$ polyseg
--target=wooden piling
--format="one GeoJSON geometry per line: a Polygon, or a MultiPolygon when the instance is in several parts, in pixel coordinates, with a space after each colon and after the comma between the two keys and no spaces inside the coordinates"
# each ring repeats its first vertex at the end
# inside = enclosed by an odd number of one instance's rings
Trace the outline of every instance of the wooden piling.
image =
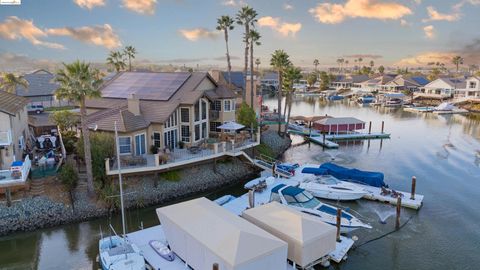
{"type": "Polygon", "coordinates": [[[9,187],[8,186],[5,190],[5,194],[7,202],[7,207],[11,207],[12,203],[11,196],[11,191],[9,187]]]}
{"type": "Polygon", "coordinates": [[[276,175],[276,164],[277,163],[273,162],[272,167],[272,176],[275,177],[276,175]]]}
{"type": "Polygon", "coordinates": [[[400,195],[397,199],[396,210],[396,217],[395,230],[398,230],[400,227],[400,220],[401,206],[401,202],[402,200],[400,195]]]}
{"type": "Polygon", "coordinates": [[[327,134],[323,133],[323,144],[325,147],[326,143],[325,145],[326,139],[326,135],[327,134]]]}
{"type": "Polygon", "coordinates": [[[370,121],[369,124],[369,130],[368,134],[371,134],[372,125],[372,121],[370,121]]]}
{"type": "Polygon", "coordinates": [[[415,200],[416,184],[416,177],[414,176],[412,176],[411,192],[411,196],[410,198],[411,200],[415,200]]]}
{"type": "Polygon", "coordinates": [[[214,263],[212,269],[215,270],[219,270],[219,266],[218,263],[214,263]]]}
{"type": "Polygon", "coordinates": [[[254,195],[255,190],[249,190],[248,192],[248,196],[249,208],[254,208],[255,204],[255,193],[254,195]]]}
{"type": "Polygon", "coordinates": [[[381,132],[383,135],[384,131],[384,121],[382,121],[381,132]]]}
{"type": "Polygon", "coordinates": [[[340,242],[340,233],[341,223],[341,219],[342,209],[338,208],[337,210],[336,221],[336,230],[337,228],[336,237],[336,241],[339,242],[340,242]]]}

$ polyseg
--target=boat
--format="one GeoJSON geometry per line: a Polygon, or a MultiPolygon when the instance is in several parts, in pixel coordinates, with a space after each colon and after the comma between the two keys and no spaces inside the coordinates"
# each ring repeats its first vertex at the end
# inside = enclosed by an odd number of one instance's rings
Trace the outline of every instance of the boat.
{"type": "Polygon", "coordinates": [[[228,194],[223,196],[213,201],[215,202],[219,205],[221,206],[236,198],[236,197],[232,195],[228,195],[228,194]]]}
{"type": "Polygon", "coordinates": [[[139,248],[135,245],[127,241],[123,238],[116,235],[111,236],[100,239],[99,244],[99,253],[100,263],[103,270],[110,270],[133,269],[145,269],[145,261],[143,256],[139,248]]]}
{"type": "MultiPolygon", "coordinates": [[[[99,242],[99,262],[103,270],[142,270],[146,269],[145,259],[140,249],[134,244],[130,242],[126,236],[125,216],[124,209],[121,167],[119,162],[118,167],[120,193],[121,211],[122,221],[122,237],[117,235],[111,224],[110,229],[115,234],[104,238],[102,234],[99,242]]],[[[115,128],[116,152],[117,156],[117,160],[120,160],[119,140],[118,139],[117,123],[115,122],[114,126],[115,128]]]]}
{"type": "MultiPolygon", "coordinates": [[[[336,217],[338,208],[335,207],[322,202],[315,198],[314,196],[304,189],[290,185],[282,184],[275,185],[271,190],[270,201],[275,201],[293,208],[297,210],[317,217],[322,221],[328,224],[336,226],[336,217]]],[[[370,225],[364,223],[346,211],[342,211],[340,223],[340,231],[343,233],[348,233],[360,228],[372,229],[370,225]]]]}
{"type": "Polygon", "coordinates": [[[376,100],[375,96],[371,95],[365,95],[360,97],[355,101],[360,105],[370,105],[370,104],[375,102],[376,100]]]}
{"type": "Polygon", "coordinates": [[[385,107],[399,107],[403,105],[403,99],[399,98],[392,98],[388,100],[382,105],[385,107]]]}
{"type": "Polygon", "coordinates": [[[156,253],[166,260],[168,261],[172,261],[175,260],[175,254],[171,251],[169,247],[160,241],[156,240],[151,240],[150,242],[149,240],[149,245],[154,249],[156,253]]]}
{"type": "Polygon", "coordinates": [[[332,95],[328,97],[328,100],[332,101],[343,100],[344,98],[344,96],[340,95],[332,95]]]}
{"type": "Polygon", "coordinates": [[[455,106],[451,103],[446,102],[442,103],[433,109],[433,113],[438,114],[457,114],[468,113],[468,110],[462,109],[455,106]]]}
{"type": "Polygon", "coordinates": [[[326,199],[344,201],[350,201],[359,199],[368,194],[369,193],[358,185],[357,185],[343,181],[341,181],[330,175],[305,175],[300,182],[299,187],[306,190],[316,197],[326,199]]]}
{"type": "Polygon", "coordinates": [[[337,165],[333,163],[325,163],[319,166],[318,171],[315,172],[307,170],[307,171],[303,170],[302,173],[307,173],[321,175],[331,175],[340,180],[381,188],[382,187],[387,187],[384,181],[384,174],[380,172],[376,172],[364,171],[356,169],[351,169],[337,165]]]}

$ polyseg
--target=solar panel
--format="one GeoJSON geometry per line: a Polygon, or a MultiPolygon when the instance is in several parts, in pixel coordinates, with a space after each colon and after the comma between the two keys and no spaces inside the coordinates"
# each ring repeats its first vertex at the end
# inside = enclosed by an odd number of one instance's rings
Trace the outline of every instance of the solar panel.
{"type": "Polygon", "coordinates": [[[154,100],[165,101],[169,100],[190,76],[190,73],[153,73],[131,72],[127,72],[122,74],[109,83],[102,91],[102,96],[108,98],[129,98],[133,93],[138,99],[149,100],[154,100]]]}

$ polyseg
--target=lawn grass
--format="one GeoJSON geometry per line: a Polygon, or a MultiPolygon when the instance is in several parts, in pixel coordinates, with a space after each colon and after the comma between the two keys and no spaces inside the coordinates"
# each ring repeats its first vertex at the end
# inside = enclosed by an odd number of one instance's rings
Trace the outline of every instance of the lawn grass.
{"type": "Polygon", "coordinates": [[[168,171],[160,174],[160,177],[168,181],[177,182],[181,180],[180,171],[178,170],[171,170],[173,171],[168,171]]]}
{"type": "Polygon", "coordinates": [[[44,111],[52,112],[56,111],[69,110],[75,109],[75,107],[73,106],[65,106],[61,107],[52,107],[44,108],[44,111]]]}

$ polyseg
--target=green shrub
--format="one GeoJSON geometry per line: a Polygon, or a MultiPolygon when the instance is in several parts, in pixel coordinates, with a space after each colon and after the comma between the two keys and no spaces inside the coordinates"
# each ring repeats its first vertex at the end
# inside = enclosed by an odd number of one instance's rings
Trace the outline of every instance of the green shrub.
{"type": "Polygon", "coordinates": [[[270,157],[275,157],[274,151],[268,146],[266,144],[262,143],[255,147],[256,152],[257,151],[259,152],[257,153],[270,157]]]}
{"type": "Polygon", "coordinates": [[[181,176],[179,171],[177,170],[171,170],[173,171],[168,171],[160,174],[160,177],[168,181],[170,181],[177,182],[181,180],[181,176]]]}
{"type": "Polygon", "coordinates": [[[79,177],[78,176],[77,172],[72,164],[68,163],[67,163],[62,166],[57,176],[63,185],[65,185],[69,192],[70,191],[71,191],[77,186],[79,177]]]}
{"type": "MultiPolygon", "coordinates": [[[[92,162],[92,168],[94,180],[102,183],[102,188],[105,184],[106,177],[105,164],[105,158],[111,158],[115,156],[115,140],[112,134],[103,132],[91,132],[90,135],[91,150],[92,162]]],[[[77,152],[83,159],[84,155],[83,140],[81,137],[77,144],[77,152]]]]}

